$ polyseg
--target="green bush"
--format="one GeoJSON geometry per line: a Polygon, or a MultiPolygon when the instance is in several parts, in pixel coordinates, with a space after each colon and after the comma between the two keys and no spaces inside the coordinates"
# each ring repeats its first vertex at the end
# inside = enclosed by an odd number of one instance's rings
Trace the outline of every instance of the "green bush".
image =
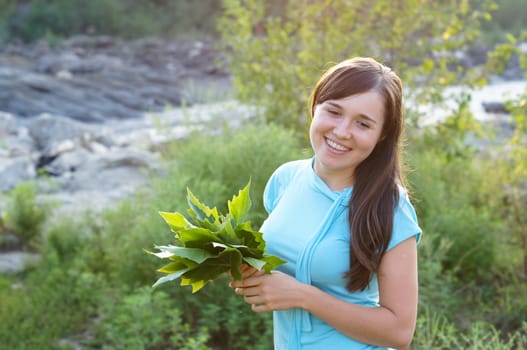
{"type": "MultiPolygon", "coordinates": [[[[99,214],[88,213],[76,217],[57,220],[47,231],[47,244],[45,248],[48,263],[71,266],[75,270],[99,274],[106,277],[110,286],[115,289],[118,297],[131,292],[131,300],[137,297],[147,299],[145,295],[133,297],[133,289],[152,285],[157,278],[155,270],[160,267],[159,260],[143,251],[156,245],[172,242],[173,235],[157,211],[183,211],[187,209],[186,196],[187,186],[208,204],[222,206],[251,178],[253,224],[257,228],[264,216],[261,200],[264,186],[272,171],[283,162],[306,155],[293,135],[276,126],[250,125],[237,130],[227,130],[216,136],[196,134],[185,140],[174,144],[166,153],[173,163],[167,176],[154,181],[154,186],[146,186],[134,196],[99,214]]],[[[235,295],[224,280],[214,284],[194,295],[186,288],[174,283],[161,288],[161,292],[170,293],[173,303],[165,308],[172,310],[182,310],[181,319],[193,328],[207,328],[210,333],[209,344],[217,349],[268,349],[272,343],[271,314],[255,315],[242,299],[235,295]],[[254,345],[254,338],[262,339],[258,345],[254,345]]],[[[108,323],[102,326],[103,339],[110,336],[112,316],[108,316],[108,323]]],[[[105,310],[104,314],[127,313],[125,306],[119,310],[105,310]]],[[[136,337],[129,341],[138,341],[136,337]]]]}
{"type": "Polygon", "coordinates": [[[444,122],[419,130],[419,134],[411,135],[407,156],[412,170],[409,174],[409,180],[415,193],[416,199],[415,203],[421,225],[425,228],[428,240],[432,242],[436,249],[447,244],[448,248],[441,261],[444,270],[452,272],[462,281],[490,281],[493,277],[493,272],[500,269],[496,259],[501,237],[505,231],[505,222],[495,210],[498,183],[487,175],[487,170],[491,170],[492,162],[477,153],[476,148],[470,145],[468,139],[475,143],[483,132],[481,126],[475,121],[467,107],[467,98],[461,98],[458,108],[444,122]]]}
{"type": "Polygon", "coordinates": [[[527,295],[527,283],[520,277],[503,275],[502,277],[504,285],[496,287],[493,294],[489,296],[488,304],[490,307],[484,309],[483,315],[488,322],[492,324],[503,333],[512,332],[522,329],[523,323],[524,336],[527,337],[527,324],[525,324],[527,317],[527,303],[525,303],[525,295],[527,295]],[[500,310],[499,313],[494,310],[500,310]]]}
{"type": "Polygon", "coordinates": [[[492,20],[486,21],[483,25],[482,29],[484,34],[483,38],[487,44],[494,44],[502,42],[506,39],[506,34],[511,34],[517,36],[526,29],[524,25],[527,21],[527,14],[523,11],[517,10],[523,7],[525,3],[521,0],[500,0],[496,1],[497,7],[491,12],[492,20]]]}
{"type": "Polygon", "coordinates": [[[219,0],[207,0],[196,2],[185,0],[169,1],[165,0],[155,1],[142,0],[138,1],[116,0],[92,0],[88,1],[78,0],[32,0],[24,6],[19,5],[18,10],[13,13],[14,1],[10,2],[12,16],[4,18],[6,37],[21,39],[25,41],[34,41],[41,38],[62,38],[77,34],[101,34],[127,38],[133,38],[156,35],[165,37],[186,35],[205,36],[214,35],[214,18],[220,9],[219,0]],[[205,16],[211,21],[201,21],[205,16]]]}
{"type": "Polygon", "coordinates": [[[16,2],[16,0],[0,0],[0,42],[4,42],[8,39],[9,33],[8,21],[14,13],[16,2]]]}
{"type": "Polygon", "coordinates": [[[173,238],[173,234],[168,230],[166,225],[157,212],[161,209],[155,205],[154,194],[141,196],[123,201],[112,210],[108,210],[103,214],[101,232],[99,239],[99,251],[103,251],[103,259],[105,263],[106,273],[114,285],[122,284],[134,287],[153,284],[157,278],[155,271],[159,263],[159,259],[149,254],[145,254],[145,249],[152,250],[154,245],[168,242],[173,238]]]}
{"type": "Polygon", "coordinates": [[[302,149],[297,136],[293,133],[275,125],[269,125],[256,123],[233,130],[224,129],[220,135],[213,137],[204,133],[192,135],[188,140],[175,143],[168,152],[167,157],[174,159],[172,171],[166,182],[159,185],[166,187],[160,189],[158,193],[164,193],[167,197],[166,208],[159,208],[165,211],[177,211],[186,209],[186,201],[178,202],[181,198],[185,198],[187,185],[200,199],[211,206],[217,206],[219,210],[225,212],[227,200],[251,179],[252,222],[257,228],[265,216],[262,199],[264,187],[271,173],[281,164],[287,161],[309,156],[310,152],[302,149]],[[171,181],[180,178],[184,178],[180,187],[172,186],[171,181]]]}
{"type": "Polygon", "coordinates": [[[490,349],[495,350],[517,350],[524,349],[527,344],[527,323],[524,323],[522,328],[505,336],[491,324],[482,321],[471,323],[466,331],[460,330],[450,323],[443,317],[428,313],[417,319],[416,335],[411,347],[412,350],[428,350],[432,349],[437,350],[463,349],[484,350],[490,349]]]}
{"type": "Polygon", "coordinates": [[[32,272],[21,281],[13,280],[7,283],[0,283],[0,321],[0,337],[3,348],[26,350],[34,349],[51,350],[61,349],[60,340],[72,334],[82,331],[87,323],[93,316],[100,297],[105,291],[104,281],[92,274],[73,271],[64,267],[48,269],[40,265],[39,269],[32,272]]]}
{"type": "Polygon", "coordinates": [[[74,260],[79,258],[84,251],[89,247],[90,239],[90,234],[87,221],[88,214],[84,214],[80,216],[60,215],[47,228],[45,232],[45,238],[41,244],[40,249],[44,257],[50,258],[49,263],[59,265],[70,265],[74,260]]]}
{"type": "Polygon", "coordinates": [[[443,267],[443,261],[447,259],[449,250],[451,246],[451,242],[446,239],[434,240],[430,237],[430,232],[423,226],[424,233],[421,241],[418,246],[419,252],[418,258],[419,274],[419,311],[424,310],[430,313],[428,316],[435,314],[450,318],[458,312],[460,299],[451,296],[456,295],[457,289],[454,274],[443,267]]]}
{"type": "Polygon", "coordinates": [[[178,309],[182,310],[183,320],[195,327],[205,327],[210,333],[210,346],[215,349],[234,350],[250,349],[255,350],[264,350],[271,349],[273,344],[272,327],[272,313],[255,314],[242,298],[234,294],[232,289],[228,285],[229,280],[226,276],[211,283],[193,295],[189,287],[181,287],[176,284],[161,286],[162,290],[170,294],[178,309]]]}
{"type": "Polygon", "coordinates": [[[497,188],[488,186],[484,179],[485,173],[481,171],[478,163],[481,159],[464,157],[448,160],[445,155],[433,150],[426,150],[413,153],[411,162],[415,171],[409,175],[417,198],[416,205],[419,215],[420,222],[427,232],[427,239],[433,241],[436,247],[440,247],[442,240],[449,243],[448,253],[443,256],[442,264],[445,269],[453,272],[462,280],[471,280],[488,281],[493,278],[493,272],[501,269],[497,264],[497,258],[502,236],[506,231],[504,221],[497,216],[490,203],[484,202],[485,198],[495,195],[497,188]]]}
{"type": "Polygon", "coordinates": [[[143,249],[152,249],[155,243],[170,240],[172,236],[162,218],[157,214],[158,208],[155,204],[155,194],[138,193],[134,198],[129,198],[100,213],[87,212],[76,216],[58,216],[46,231],[46,239],[41,249],[49,264],[67,265],[79,270],[104,275],[112,286],[121,287],[127,286],[132,288],[147,285],[151,285],[156,278],[155,265],[160,260],[146,253],[143,249]]]}
{"type": "Polygon", "coordinates": [[[7,227],[12,232],[27,246],[32,246],[37,243],[44,228],[45,221],[51,212],[52,208],[50,203],[42,203],[37,201],[37,190],[35,184],[31,182],[25,182],[18,185],[8,193],[7,203],[7,207],[4,220],[7,227]]]}
{"type": "Polygon", "coordinates": [[[180,311],[174,307],[172,301],[167,294],[161,291],[152,292],[151,288],[145,287],[123,297],[119,296],[105,302],[102,307],[102,319],[96,326],[96,339],[91,346],[109,350],[173,349],[190,350],[205,350],[210,348],[206,345],[208,337],[205,328],[193,329],[182,322],[180,311]]]}

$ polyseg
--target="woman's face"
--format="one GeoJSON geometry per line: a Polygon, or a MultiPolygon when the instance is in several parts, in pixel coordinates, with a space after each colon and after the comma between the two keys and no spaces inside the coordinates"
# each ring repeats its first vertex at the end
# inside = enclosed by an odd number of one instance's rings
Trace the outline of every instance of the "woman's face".
{"type": "Polygon", "coordinates": [[[316,106],[310,129],[310,138],[312,147],[315,153],[315,172],[334,190],[341,190],[353,184],[353,174],[356,167],[369,156],[380,139],[382,134],[384,119],[384,99],[378,92],[371,90],[364,93],[352,95],[341,99],[327,100],[316,106]]]}

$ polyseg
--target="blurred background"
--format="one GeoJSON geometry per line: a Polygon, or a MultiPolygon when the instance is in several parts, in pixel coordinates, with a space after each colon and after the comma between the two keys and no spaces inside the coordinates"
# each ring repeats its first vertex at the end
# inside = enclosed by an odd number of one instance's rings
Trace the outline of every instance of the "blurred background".
{"type": "Polygon", "coordinates": [[[271,314],[256,315],[227,286],[227,279],[216,281],[193,295],[189,287],[173,282],[152,290],[163,262],[144,251],[173,241],[173,236],[157,211],[185,211],[187,186],[205,203],[224,212],[228,199],[251,179],[252,224],[258,228],[265,216],[261,198],[266,179],[281,162],[312,156],[307,136],[309,93],[320,74],[331,64],[352,56],[372,56],[396,70],[405,84],[405,165],[410,191],[424,234],[418,247],[420,290],[417,327],[412,349],[527,349],[527,14],[525,0],[355,0],[18,0],[0,0],[0,349],[272,349],[271,314]]]}

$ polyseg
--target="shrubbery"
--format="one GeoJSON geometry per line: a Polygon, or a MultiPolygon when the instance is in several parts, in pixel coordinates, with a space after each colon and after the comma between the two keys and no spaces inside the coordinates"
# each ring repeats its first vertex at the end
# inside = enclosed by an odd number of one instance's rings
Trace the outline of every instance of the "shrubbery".
{"type": "Polygon", "coordinates": [[[52,209],[51,203],[37,202],[37,189],[35,184],[31,182],[23,182],[10,191],[7,196],[7,207],[4,216],[0,221],[5,225],[5,229],[11,232],[20,239],[21,243],[27,248],[31,248],[38,244],[40,239],[40,235],[43,230],[45,222],[52,209]]]}
{"type": "Polygon", "coordinates": [[[124,296],[120,295],[112,295],[101,307],[102,320],[95,325],[95,340],[89,345],[110,350],[147,349],[170,349],[193,350],[205,350],[210,349],[207,345],[208,335],[205,328],[192,328],[181,320],[181,312],[174,307],[173,301],[168,294],[160,291],[152,293],[151,287],[147,286],[134,291],[124,296]]]}
{"type": "Polygon", "coordinates": [[[0,0],[0,39],[8,40],[19,39],[26,41],[34,41],[42,38],[53,41],[77,34],[111,35],[124,38],[135,38],[149,36],[180,37],[183,32],[185,36],[215,36],[214,18],[219,14],[221,0],[201,0],[197,2],[186,0],[159,0],[155,1],[141,0],[136,1],[118,0],[92,0],[88,1],[80,0],[34,0],[28,1],[0,0]],[[207,17],[207,21],[202,20],[207,17]]]}
{"type": "MultiPolygon", "coordinates": [[[[180,211],[186,209],[185,192],[187,186],[202,198],[210,199],[217,205],[222,204],[251,177],[253,182],[254,222],[259,223],[264,215],[260,200],[266,179],[277,166],[285,161],[309,155],[290,132],[272,125],[253,125],[237,130],[227,130],[219,136],[197,134],[183,142],[177,142],[167,150],[169,172],[135,195],[103,213],[88,213],[75,217],[63,217],[47,225],[41,250],[43,257],[41,264],[30,268],[23,276],[0,280],[1,318],[14,321],[0,324],[0,337],[6,345],[17,344],[19,349],[29,349],[45,343],[48,349],[68,348],[69,344],[80,343],[89,348],[132,349],[178,348],[185,349],[269,349],[272,341],[271,314],[254,314],[246,304],[227,287],[227,278],[212,283],[195,295],[177,283],[167,284],[152,291],[160,261],[143,252],[154,244],[168,243],[172,237],[157,210],[180,211]],[[86,337],[87,331],[95,336],[86,337]]],[[[501,251],[513,252],[515,247],[502,238],[505,220],[492,210],[494,204],[485,200],[495,192],[499,182],[488,180],[480,170],[493,162],[464,149],[457,156],[443,148],[432,146],[436,141],[433,133],[426,136],[412,136],[409,161],[413,169],[410,176],[415,204],[425,233],[419,247],[420,286],[420,311],[413,349],[483,348],[490,343],[497,349],[524,345],[526,334],[524,322],[527,310],[521,299],[525,291],[510,265],[520,263],[503,259],[501,251]]]]}
{"type": "Polygon", "coordinates": [[[196,134],[186,141],[174,144],[167,152],[171,166],[167,176],[156,180],[151,187],[138,192],[136,196],[100,213],[87,212],[79,216],[66,216],[49,223],[41,249],[43,261],[24,281],[25,286],[14,294],[9,281],[0,285],[0,298],[11,302],[0,309],[0,319],[9,319],[11,314],[18,314],[27,319],[16,331],[4,323],[0,324],[0,335],[9,334],[7,344],[13,344],[18,340],[20,349],[28,349],[37,344],[56,344],[61,338],[85,342],[94,347],[102,345],[109,349],[152,349],[156,348],[205,349],[207,343],[215,349],[268,349],[272,340],[271,314],[255,315],[246,304],[227,287],[228,280],[218,281],[193,296],[190,290],[175,283],[154,290],[150,288],[157,278],[155,269],[161,266],[159,260],[145,253],[144,249],[152,249],[153,245],[169,243],[174,238],[157,211],[183,211],[187,206],[185,197],[187,186],[202,197],[222,205],[251,178],[252,182],[253,222],[257,228],[263,217],[261,200],[264,185],[273,170],[281,163],[304,155],[297,138],[281,128],[263,125],[255,125],[236,130],[227,130],[219,136],[196,134]],[[96,338],[90,341],[78,336],[86,329],[96,329],[96,338]],[[37,326],[46,316],[54,327],[44,328],[37,326]],[[30,335],[31,330],[40,328],[43,333],[37,337],[30,335]],[[42,314],[32,316],[28,303],[42,314]],[[60,284],[59,293],[53,291],[60,284]],[[68,313],[70,307],[77,308],[68,313]],[[261,339],[255,345],[255,338],[261,339]],[[62,312],[52,312],[53,308],[62,312]]]}

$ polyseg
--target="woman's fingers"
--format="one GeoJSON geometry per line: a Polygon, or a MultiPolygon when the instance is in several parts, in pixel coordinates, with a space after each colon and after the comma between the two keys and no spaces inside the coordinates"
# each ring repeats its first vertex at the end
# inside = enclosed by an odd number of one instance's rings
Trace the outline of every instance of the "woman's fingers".
{"type": "Polygon", "coordinates": [[[253,287],[251,288],[237,288],[236,293],[243,296],[245,302],[251,305],[252,310],[255,312],[261,312],[274,311],[270,304],[268,304],[264,295],[261,295],[258,287],[253,287]]]}
{"type": "Polygon", "coordinates": [[[245,279],[255,276],[260,275],[265,272],[262,270],[258,270],[255,268],[249,265],[244,264],[240,270],[240,271],[242,274],[242,278],[245,279]]]}
{"type": "Polygon", "coordinates": [[[243,272],[242,273],[242,279],[240,280],[234,280],[233,278],[229,284],[229,286],[233,288],[240,287],[248,287],[254,285],[254,283],[259,283],[255,281],[252,280],[255,278],[265,275],[265,271],[263,270],[257,270],[253,267],[249,267],[243,272]]]}
{"type": "Polygon", "coordinates": [[[251,277],[245,278],[241,280],[232,280],[228,285],[232,288],[247,288],[257,286],[261,281],[260,282],[261,276],[265,273],[259,273],[261,272],[257,271],[251,277]]]}
{"type": "MultiPolygon", "coordinates": [[[[242,264],[239,269],[240,272],[242,276],[242,279],[245,279],[253,276],[258,274],[261,270],[257,270],[257,269],[247,264],[242,264]]],[[[228,271],[228,274],[231,279],[233,278],[232,271],[228,271]]]]}

